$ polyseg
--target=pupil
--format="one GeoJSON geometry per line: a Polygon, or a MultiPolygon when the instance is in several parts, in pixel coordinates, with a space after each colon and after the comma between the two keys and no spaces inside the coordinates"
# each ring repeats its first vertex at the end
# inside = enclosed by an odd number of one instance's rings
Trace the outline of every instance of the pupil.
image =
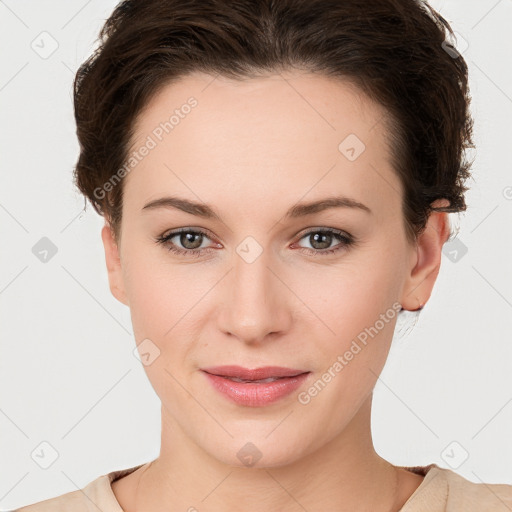
{"type": "Polygon", "coordinates": [[[332,235],[331,235],[327,233],[316,233],[312,235],[314,242],[312,245],[314,248],[323,249],[328,248],[330,245],[332,235]],[[320,238],[324,238],[327,237],[327,242],[318,242],[319,237],[320,238]],[[314,243],[320,243],[321,247],[315,247],[314,243]]]}
{"type": "Polygon", "coordinates": [[[188,232],[189,233],[183,233],[181,236],[180,243],[185,247],[189,249],[195,249],[201,246],[201,234],[197,234],[188,232]],[[196,236],[199,241],[199,243],[195,243],[190,241],[196,236]],[[193,246],[188,246],[189,242],[191,242],[193,246]]]}

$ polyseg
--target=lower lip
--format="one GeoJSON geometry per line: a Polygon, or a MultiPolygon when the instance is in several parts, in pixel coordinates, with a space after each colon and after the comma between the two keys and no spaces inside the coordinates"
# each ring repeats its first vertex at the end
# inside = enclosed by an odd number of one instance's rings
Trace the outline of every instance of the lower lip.
{"type": "Polygon", "coordinates": [[[300,387],[307,378],[310,373],[306,373],[296,376],[283,378],[272,382],[262,383],[256,383],[236,382],[227,378],[203,372],[216,390],[222,393],[228,398],[238,404],[253,407],[259,407],[271,404],[288,395],[300,387]]]}

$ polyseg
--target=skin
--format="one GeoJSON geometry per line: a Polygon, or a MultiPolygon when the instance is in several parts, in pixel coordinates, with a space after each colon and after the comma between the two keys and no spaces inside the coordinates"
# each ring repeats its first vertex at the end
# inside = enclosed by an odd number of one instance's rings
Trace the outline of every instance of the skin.
{"type": "MultiPolygon", "coordinates": [[[[439,272],[442,247],[450,232],[446,213],[431,213],[426,229],[415,244],[407,243],[401,208],[401,184],[390,163],[383,109],[348,84],[321,76],[296,71],[237,81],[195,72],[155,94],[136,122],[133,149],[138,147],[169,114],[193,95],[199,103],[125,178],[121,238],[116,242],[107,221],[101,233],[112,294],[130,308],[136,344],[150,338],[161,354],[144,369],[163,406],[160,457],[111,485],[115,495],[125,512],[184,510],[261,512],[399,510],[421,483],[422,477],[388,463],[375,452],[370,432],[372,392],[389,352],[397,315],[306,405],[299,403],[297,393],[308,389],[350,347],[353,340],[397,302],[410,311],[427,302],[439,272]],[[312,371],[309,381],[296,392],[265,408],[236,405],[212,388],[199,368],[235,363],[249,368],[276,365],[312,371]],[[200,247],[213,249],[198,258],[174,255],[155,238],[181,227],[209,230],[200,247]],[[316,200],[340,193],[368,205],[372,213],[350,208],[334,208],[293,219],[284,219],[286,210],[297,203],[316,200]],[[141,211],[146,203],[169,194],[212,205],[223,221],[202,218],[170,207],[141,211]],[[356,239],[356,245],[344,247],[335,236],[323,246],[306,234],[311,228],[344,230],[356,239]],[[352,132],[367,146],[357,159],[350,162],[337,147],[352,132]],[[264,251],[249,264],[235,250],[250,235],[264,251]],[[243,464],[236,453],[250,441],[263,455],[252,468],[243,464]],[[318,254],[326,247],[342,249],[331,255],[318,254]]],[[[180,248],[187,251],[186,241],[177,236],[171,240],[180,248]]]]}

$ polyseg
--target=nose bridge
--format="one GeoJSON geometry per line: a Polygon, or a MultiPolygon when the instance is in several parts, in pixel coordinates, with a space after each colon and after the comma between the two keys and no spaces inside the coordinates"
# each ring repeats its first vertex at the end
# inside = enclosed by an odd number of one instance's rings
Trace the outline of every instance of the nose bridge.
{"type": "Polygon", "coordinates": [[[263,247],[253,237],[248,237],[236,247],[236,254],[233,254],[233,269],[227,282],[227,291],[226,308],[221,314],[221,328],[244,341],[248,342],[263,339],[268,333],[282,331],[286,326],[286,298],[283,293],[285,288],[272,271],[273,261],[271,251],[263,247]]]}

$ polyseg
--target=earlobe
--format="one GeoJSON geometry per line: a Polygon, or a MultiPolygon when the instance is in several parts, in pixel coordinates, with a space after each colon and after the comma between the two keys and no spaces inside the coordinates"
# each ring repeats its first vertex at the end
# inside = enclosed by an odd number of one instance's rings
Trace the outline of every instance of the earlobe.
{"type": "MultiPolygon", "coordinates": [[[[416,262],[408,277],[401,303],[404,309],[412,311],[416,310],[427,302],[430,296],[440,269],[442,254],[442,248],[450,234],[450,224],[447,212],[432,212],[429,217],[427,224],[423,232],[418,238],[415,251],[416,262]]],[[[448,206],[449,202],[445,199],[441,199],[434,202],[432,206],[437,207],[448,206]]]]}
{"type": "Polygon", "coordinates": [[[106,220],[101,232],[101,235],[104,247],[106,264],[108,275],[110,289],[115,298],[125,305],[129,305],[124,286],[121,262],[118,245],[115,240],[109,223],[106,220]]]}

